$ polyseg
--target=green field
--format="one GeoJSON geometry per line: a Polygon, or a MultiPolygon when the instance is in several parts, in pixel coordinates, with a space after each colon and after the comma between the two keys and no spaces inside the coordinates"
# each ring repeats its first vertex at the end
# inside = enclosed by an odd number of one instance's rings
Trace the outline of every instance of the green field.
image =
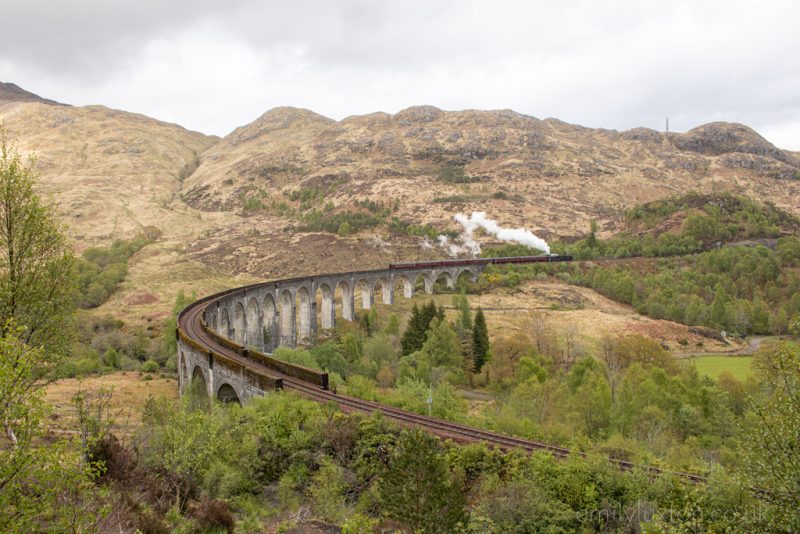
{"type": "Polygon", "coordinates": [[[743,381],[751,374],[751,368],[752,356],[727,356],[709,355],[694,358],[690,360],[697,368],[701,375],[706,375],[716,380],[721,372],[727,370],[737,379],[743,381]]]}

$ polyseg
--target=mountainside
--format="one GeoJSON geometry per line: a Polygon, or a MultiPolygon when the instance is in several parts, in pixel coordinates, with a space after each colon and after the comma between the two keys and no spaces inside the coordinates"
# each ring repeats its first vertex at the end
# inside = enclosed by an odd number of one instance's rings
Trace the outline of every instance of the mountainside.
{"type": "Polygon", "coordinates": [[[541,120],[510,111],[472,111],[446,112],[430,106],[408,108],[394,115],[380,113],[350,117],[338,122],[303,109],[281,108],[271,110],[252,123],[234,131],[202,156],[203,163],[185,184],[184,198],[190,205],[207,211],[226,210],[268,213],[285,201],[295,212],[280,211],[302,221],[304,206],[289,203],[292,197],[313,198],[318,205],[331,201],[336,208],[364,199],[393,203],[393,216],[417,223],[430,223],[442,229],[453,226],[452,215],[460,211],[484,210],[504,224],[524,225],[547,235],[570,235],[584,232],[590,219],[598,219],[605,230],[612,229],[625,208],[687,190],[740,192],[797,212],[796,197],[800,190],[800,156],[778,149],[747,126],[714,122],[683,133],[662,133],[643,128],[622,132],[584,128],[552,119],[541,120]]]}
{"type": "Polygon", "coordinates": [[[64,105],[57,102],[43,98],[33,93],[27,91],[12,83],[0,82],[0,104],[8,102],[41,102],[56,105],[64,105]]]}
{"type": "Polygon", "coordinates": [[[43,101],[0,102],[0,123],[4,125],[10,139],[18,144],[20,152],[35,154],[41,192],[53,198],[67,225],[69,233],[80,247],[90,244],[102,244],[116,238],[129,237],[146,226],[155,226],[168,235],[182,235],[185,224],[168,205],[181,187],[181,172],[194,167],[200,154],[217,139],[140,115],[114,110],[99,106],[77,107],[50,104],[43,101]]]}
{"type": "Polygon", "coordinates": [[[507,110],[447,112],[427,106],[409,108],[393,115],[377,113],[336,121],[300,108],[275,108],[220,140],[139,115],[98,106],[76,107],[56,105],[10,84],[0,85],[0,121],[22,152],[36,154],[41,191],[55,201],[77,250],[135,236],[145,229],[160,238],[132,257],[129,276],[105,307],[117,315],[164,317],[178,289],[196,290],[200,294],[249,280],[384,266],[388,261],[443,257],[446,252],[424,240],[457,228],[452,215],[479,209],[506,226],[524,226],[549,239],[584,236],[592,219],[598,220],[603,236],[624,227],[624,209],[694,189],[701,193],[732,191],[800,213],[799,154],[780,150],[745,125],[712,123],[681,134],[667,134],[641,128],[623,132],[585,128],[552,119],[541,120],[507,110]]]}

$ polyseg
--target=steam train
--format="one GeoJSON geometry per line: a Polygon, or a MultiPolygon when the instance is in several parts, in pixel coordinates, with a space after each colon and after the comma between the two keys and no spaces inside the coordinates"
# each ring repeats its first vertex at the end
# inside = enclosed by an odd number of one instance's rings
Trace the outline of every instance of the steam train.
{"type": "Polygon", "coordinates": [[[389,269],[410,269],[450,267],[476,265],[499,264],[514,264],[548,262],[564,262],[573,261],[573,257],[568,255],[541,255],[539,256],[529,256],[486,258],[458,259],[427,261],[416,262],[394,263],[389,264],[389,269]]]}

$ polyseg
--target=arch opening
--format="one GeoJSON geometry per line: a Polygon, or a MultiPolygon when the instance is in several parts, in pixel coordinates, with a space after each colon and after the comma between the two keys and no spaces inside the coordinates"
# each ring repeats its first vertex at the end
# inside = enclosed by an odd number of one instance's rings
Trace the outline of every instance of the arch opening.
{"type": "Polygon", "coordinates": [[[230,319],[227,308],[222,308],[220,314],[219,325],[219,329],[218,333],[222,336],[229,339],[231,338],[231,324],[230,319]]]}
{"type": "Polygon", "coordinates": [[[189,387],[189,394],[193,396],[206,397],[208,396],[207,382],[203,371],[200,366],[195,366],[191,376],[191,379],[189,387]]]}
{"type": "Polygon", "coordinates": [[[442,271],[433,274],[435,277],[433,285],[433,293],[448,293],[455,290],[455,279],[451,273],[447,271],[442,271]]]}
{"type": "Polygon", "coordinates": [[[241,401],[236,391],[232,386],[227,383],[223,383],[218,390],[217,395],[218,400],[224,403],[236,403],[241,405],[241,401]]]}
{"type": "Polygon", "coordinates": [[[478,280],[479,272],[468,268],[465,268],[457,273],[454,285],[457,292],[462,292],[469,293],[473,292],[472,287],[478,280]]]}
{"type": "Polygon", "coordinates": [[[247,303],[246,326],[247,335],[246,336],[247,345],[260,350],[263,349],[263,333],[260,331],[262,322],[260,319],[260,311],[257,299],[255,298],[250,298],[247,303]]]}
{"type": "Polygon", "coordinates": [[[263,319],[261,336],[263,348],[266,352],[272,352],[279,342],[279,337],[277,309],[274,297],[270,293],[264,297],[263,304],[263,319]]]}
{"type": "Polygon", "coordinates": [[[242,302],[236,302],[234,306],[232,340],[242,345],[246,344],[246,328],[247,328],[245,312],[242,302]]]}
{"type": "Polygon", "coordinates": [[[433,294],[433,280],[427,275],[422,273],[418,273],[414,279],[413,287],[415,292],[423,291],[428,294],[433,294]]]}
{"type": "Polygon", "coordinates": [[[408,299],[413,297],[414,293],[414,282],[409,277],[405,276],[399,276],[395,278],[395,288],[400,290],[404,298],[408,299]]]}

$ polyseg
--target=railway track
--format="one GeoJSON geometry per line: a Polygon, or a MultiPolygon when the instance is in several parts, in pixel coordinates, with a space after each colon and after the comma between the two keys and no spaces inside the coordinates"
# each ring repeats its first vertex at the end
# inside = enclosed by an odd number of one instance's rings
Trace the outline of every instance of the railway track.
{"type": "MultiPolygon", "coordinates": [[[[422,428],[438,436],[460,443],[483,443],[503,450],[520,449],[528,452],[545,451],[557,458],[566,458],[574,452],[569,449],[533,440],[523,439],[415,413],[391,406],[336,393],[276,371],[241,355],[231,348],[216,341],[203,324],[203,316],[205,308],[223,296],[244,289],[238,288],[204,298],[190,305],[180,314],[178,322],[178,335],[182,335],[201,350],[232,361],[250,371],[269,378],[284,389],[293,391],[302,396],[321,403],[334,403],[343,411],[367,414],[380,413],[386,418],[402,426],[422,428]]],[[[654,474],[669,473],[694,483],[706,481],[705,477],[690,473],[666,471],[654,466],[640,465],[617,459],[609,459],[610,463],[624,471],[642,470],[654,474]]],[[[581,456],[585,453],[575,452],[581,456]]]]}

